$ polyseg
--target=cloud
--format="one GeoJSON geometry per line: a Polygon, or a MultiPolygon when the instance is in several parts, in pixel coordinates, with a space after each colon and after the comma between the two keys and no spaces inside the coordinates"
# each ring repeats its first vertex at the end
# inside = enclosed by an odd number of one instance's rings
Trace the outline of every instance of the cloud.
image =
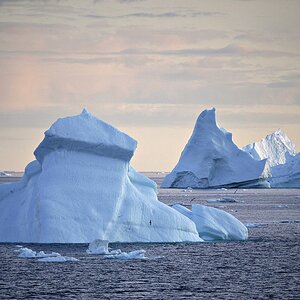
{"type": "MultiPolygon", "coordinates": [[[[74,55],[91,55],[100,57],[111,56],[140,56],[138,55],[147,56],[163,56],[194,57],[261,57],[265,58],[288,57],[299,57],[300,55],[295,53],[264,49],[256,49],[242,45],[233,45],[231,44],[227,46],[219,48],[187,48],[175,50],[154,50],[150,48],[128,48],[118,51],[111,52],[109,51],[105,52],[97,51],[78,51],[74,52],[70,51],[47,51],[49,50],[42,51],[36,50],[32,51],[12,50],[0,50],[0,54],[7,54],[16,55],[27,54],[41,56],[50,55],[74,55]]],[[[77,61],[79,63],[90,62],[90,61],[83,57],[81,62],[79,58],[77,61]]],[[[74,63],[74,61],[66,59],[65,62],[69,62],[74,63]]]]}
{"type": "Polygon", "coordinates": [[[142,12],[138,12],[120,15],[101,15],[91,14],[83,15],[83,17],[95,19],[114,19],[133,18],[185,18],[189,18],[219,16],[224,15],[224,14],[220,12],[204,11],[200,11],[192,12],[194,11],[186,12],[178,12],[168,11],[170,12],[158,13],[142,12]]]}

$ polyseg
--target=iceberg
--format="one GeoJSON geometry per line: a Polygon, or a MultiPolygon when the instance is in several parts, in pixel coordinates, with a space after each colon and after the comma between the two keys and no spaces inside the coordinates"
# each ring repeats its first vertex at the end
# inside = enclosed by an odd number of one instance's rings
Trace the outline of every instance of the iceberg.
{"type": "Polygon", "coordinates": [[[286,153],[286,163],[277,165],[272,167],[271,170],[271,175],[272,175],[269,179],[270,184],[272,188],[300,188],[300,153],[294,156],[292,156],[288,153],[286,153]]]}
{"type": "Polygon", "coordinates": [[[197,119],[193,133],[182,153],[179,161],[171,173],[166,176],[163,181],[161,187],[166,188],[185,188],[189,187],[194,188],[244,188],[269,187],[264,172],[266,161],[265,159],[259,161],[255,159],[248,153],[238,148],[234,143],[232,139],[232,134],[219,127],[216,122],[215,109],[208,110],[204,110],[197,119]]]}
{"type": "Polygon", "coordinates": [[[137,145],[136,141],[124,133],[95,117],[86,110],[79,115],[58,119],[46,132],[43,140],[34,152],[36,159],[26,167],[24,177],[18,182],[0,185],[0,242],[47,243],[88,243],[96,239],[107,240],[111,242],[171,242],[196,241],[200,240],[194,223],[186,217],[161,202],[157,198],[156,184],[151,180],[136,171],[131,167],[130,162],[137,145]]]}
{"type": "Polygon", "coordinates": [[[243,149],[247,152],[254,158],[258,160],[267,159],[266,166],[266,171],[268,176],[272,175],[271,174],[271,168],[274,166],[286,163],[286,155],[287,153],[293,156],[297,153],[295,145],[288,137],[284,132],[279,129],[273,133],[267,136],[263,139],[257,142],[246,145],[243,149]]]}
{"type": "Polygon", "coordinates": [[[12,175],[8,173],[3,171],[0,171],[0,177],[9,177],[12,175]]]}
{"type": "Polygon", "coordinates": [[[189,218],[195,222],[200,238],[205,241],[226,240],[246,240],[248,237],[248,231],[246,226],[233,216],[226,212],[219,209],[198,204],[192,205],[192,211],[183,206],[178,204],[176,204],[171,207],[189,218]]]}
{"type": "Polygon", "coordinates": [[[109,254],[108,246],[109,242],[110,241],[97,239],[93,241],[89,244],[88,250],[87,248],[86,252],[89,254],[93,254],[102,255],[109,254]]]}
{"type": "Polygon", "coordinates": [[[258,160],[266,158],[267,159],[266,170],[269,179],[268,179],[272,188],[300,188],[300,155],[297,153],[295,145],[282,130],[278,130],[260,141],[250,144],[244,147],[244,150],[248,152],[252,157],[258,160]]]}

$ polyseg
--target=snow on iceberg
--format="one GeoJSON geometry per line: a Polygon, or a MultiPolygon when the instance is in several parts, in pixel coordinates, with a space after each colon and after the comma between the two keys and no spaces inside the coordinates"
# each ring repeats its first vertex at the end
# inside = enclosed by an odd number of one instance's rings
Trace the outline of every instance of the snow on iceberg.
{"type": "Polygon", "coordinates": [[[83,110],[80,115],[58,119],[45,133],[45,137],[35,151],[36,160],[29,164],[21,181],[0,186],[0,242],[53,243],[86,243],[96,239],[108,240],[112,242],[168,242],[199,241],[198,234],[194,223],[168,206],[158,201],[156,191],[156,184],[151,180],[135,171],[129,164],[136,148],[137,142],[127,135],[83,110]]]}
{"type": "Polygon", "coordinates": [[[195,222],[199,235],[204,241],[225,240],[246,240],[248,237],[248,231],[245,225],[233,216],[225,211],[220,210],[216,208],[204,206],[198,204],[192,205],[192,211],[183,206],[175,203],[172,207],[195,222]]]}
{"type": "Polygon", "coordinates": [[[288,137],[284,132],[279,129],[275,132],[267,136],[263,139],[257,142],[246,145],[243,149],[247,152],[254,158],[258,160],[267,159],[266,168],[266,172],[270,177],[272,167],[277,165],[286,163],[286,155],[287,153],[293,156],[297,154],[295,145],[288,137]]]}
{"type": "Polygon", "coordinates": [[[232,134],[223,129],[219,128],[216,122],[215,109],[205,110],[199,115],[192,135],[184,149],[178,162],[172,172],[165,177],[161,186],[167,188],[185,188],[189,187],[196,188],[217,188],[224,187],[228,188],[251,187],[268,187],[265,178],[264,172],[266,160],[257,161],[248,153],[238,148],[232,141],[232,134]]]}
{"type": "Polygon", "coordinates": [[[272,177],[270,177],[269,181],[272,188],[300,188],[300,153],[294,156],[292,156],[287,153],[286,156],[286,163],[275,166],[271,168],[271,171],[272,177]]]}

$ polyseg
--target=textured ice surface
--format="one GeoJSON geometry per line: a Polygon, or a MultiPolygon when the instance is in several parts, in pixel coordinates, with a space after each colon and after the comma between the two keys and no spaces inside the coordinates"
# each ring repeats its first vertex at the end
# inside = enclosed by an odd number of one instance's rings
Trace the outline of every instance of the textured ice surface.
{"type": "Polygon", "coordinates": [[[233,216],[225,211],[220,210],[216,208],[205,206],[197,204],[192,205],[192,211],[183,206],[175,203],[172,207],[195,222],[199,235],[204,241],[225,240],[246,240],[248,237],[248,231],[245,225],[233,216]]]}
{"type": "Polygon", "coordinates": [[[267,158],[266,173],[270,178],[269,180],[271,187],[278,188],[300,188],[300,158],[299,154],[297,154],[295,145],[282,130],[278,130],[270,135],[258,142],[253,143],[248,145],[244,147],[244,150],[250,153],[252,157],[259,160],[262,159],[267,158]]]}
{"type": "Polygon", "coordinates": [[[232,141],[232,134],[223,129],[219,128],[216,122],[215,109],[203,111],[198,118],[192,135],[184,149],[177,164],[171,173],[166,176],[161,187],[182,188],[190,187],[195,188],[238,187],[267,187],[268,185],[264,179],[264,171],[266,160],[259,161],[255,159],[248,153],[238,148],[232,141]]]}
{"type": "Polygon", "coordinates": [[[271,187],[278,188],[300,188],[300,153],[294,156],[292,156],[287,153],[286,156],[286,163],[284,164],[278,165],[271,168],[272,177],[269,179],[271,186],[271,187]]]}
{"type": "Polygon", "coordinates": [[[295,145],[282,130],[277,130],[277,131],[267,136],[263,139],[257,142],[250,144],[246,145],[243,149],[249,153],[252,157],[258,160],[267,159],[266,167],[267,174],[270,175],[270,168],[277,165],[286,163],[286,155],[287,153],[293,156],[297,154],[296,150],[295,145]]]}
{"type": "Polygon", "coordinates": [[[136,148],[136,141],[127,135],[93,116],[85,110],[80,115],[59,119],[45,133],[45,137],[34,152],[37,159],[29,164],[21,181],[10,184],[0,185],[0,242],[55,243],[87,243],[96,239],[108,240],[112,242],[167,242],[198,241],[199,237],[194,223],[168,206],[158,201],[156,191],[156,183],[134,170],[130,165],[130,160],[136,148]]]}

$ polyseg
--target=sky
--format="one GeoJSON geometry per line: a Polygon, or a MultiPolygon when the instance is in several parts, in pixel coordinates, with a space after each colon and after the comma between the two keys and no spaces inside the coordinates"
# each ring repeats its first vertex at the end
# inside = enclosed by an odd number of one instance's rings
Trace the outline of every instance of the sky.
{"type": "Polygon", "coordinates": [[[138,147],[131,164],[139,171],[170,171],[175,165],[192,132],[197,116],[206,108],[216,107],[218,124],[233,133],[233,139],[239,147],[258,140],[281,127],[300,150],[300,1],[296,0],[162,0],[21,1],[0,0],[0,170],[23,170],[27,164],[34,159],[33,152],[43,138],[43,134],[57,118],[77,114],[85,107],[95,116],[125,132],[138,141],[138,147]]]}

